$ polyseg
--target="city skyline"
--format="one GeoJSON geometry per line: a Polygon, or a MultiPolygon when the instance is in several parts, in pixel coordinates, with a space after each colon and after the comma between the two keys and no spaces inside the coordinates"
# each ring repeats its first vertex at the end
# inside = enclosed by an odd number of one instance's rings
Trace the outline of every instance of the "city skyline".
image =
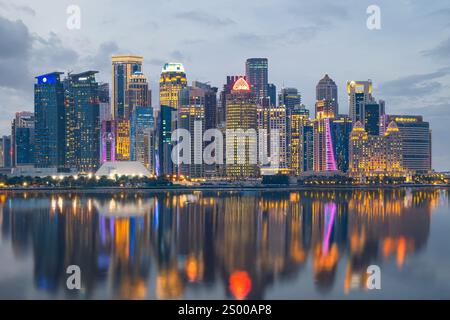
{"type": "MultiPolygon", "coordinates": [[[[277,7],[267,2],[258,3],[250,15],[250,21],[244,21],[240,12],[232,12],[232,5],[223,4],[218,15],[217,4],[196,3],[191,10],[184,10],[176,0],[155,7],[143,1],[137,1],[145,13],[149,7],[155,13],[135,22],[154,30],[149,41],[136,41],[129,31],[136,32],[136,39],[143,35],[134,28],[120,28],[125,22],[121,19],[114,25],[108,17],[118,17],[114,13],[123,9],[121,5],[110,6],[105,2],[101,11],[95,10],[96,5],[80,0],[82,25],[80,30],[68,30],[66,26],[68,2],[55,4],[43,0],[37,8],[31,1],[17,1],[16,7],[2,2],[0,9],[0,28],[10,31],[2,34],[7,45],[0,64],[1,73],[11,75],[0,80],[0,109],[5,111],[0,119],[0,133],[5,134],[10,131],[10,122],[16,112],[33,110],[32,87],[33,76],[55,70],[81,72],[85,70],[99,70],[98,81],[111,82],[110,55],[133,53],[146,57],[143,68],[153,92],[153,105],[157,105],[159,72],[163,63],[169,61],[179,61],[184,64],[189,81],[198,80],[221,88],[226,75],[246,73],[242,61],[250,57],[267,57],[269,61],[269,83],[277,84],[277,93],[283,86],[298,88],[304,102],[311,113],[314,109],[316,83],[327,72],[338,85],[340,113],[348,113],[346,82],[351,79],[362,80],[372,79],[377,98],[383,98],[391,114],[412,114],[423,115],[425,121],[429,121],[433,132],[433,166],[437,171],[448,170],[449,155],[446,139],[446,124],[450,117],[445,111],[449,100],[446,92],[449,70],[445,56],[447,27],[445,23],[446,5],[443,1],[427,5],[414,1],[404,1],[396,5],[381,0],[382,29],[371,31],[365,27],[367,16],[365,10],[370,3],[352,1],[339,5],[323,2],[316,4],[282,1],[277,7]],[[271,17],[267,28],[261,26],[264,20],[256,14],[271,10],[275,13],[286,13],[286,22],[276,25],[271,17]],[[410,32],[427,34],[427,42],[410,42],[400,47],[395,44],[410,32]],[[335,54],[325,60],[321,49],[334,37],[340,40],[331,41],[335,54]],[[48,21],[40,21],[50,6],[61,13],[48,21]],[[166,28],[158,14],[162,9],[173,23],[166,28]],[[297,23],[289,9],[305,18],[305,22],[297,23]],[[362,44],[355,43],[349,35],[366,39],[362,44]],[[181,23],[187,31],[174,32],[181,23]],[[11,65],[15,66],[15,73],[9,73],[11,65]],[[198,33],[207,28],[205,37],[198,33]],[[206,35],[220,35],[216,40],[206,35]],[[230,48],[220,50],[225,44],[230,48]],[[404,59],[406,52],[411,59],[404,59]],[[99,15],[98,19],[93,19],[93,15],[99,15]],[[351,49],[346,49],[352,43],[351,49]]],[[[240,4],[242,13],[249,9],[250,4],[240,4]]]]}

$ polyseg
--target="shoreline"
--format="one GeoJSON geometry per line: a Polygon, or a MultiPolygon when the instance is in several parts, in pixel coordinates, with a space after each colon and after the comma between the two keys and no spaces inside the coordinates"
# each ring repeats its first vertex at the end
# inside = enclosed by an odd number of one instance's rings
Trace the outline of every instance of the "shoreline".
{"type": "Polygon", "coordinates": [[[97,193],[125,192],[130,193],[134,192],[153,193],[165,193],[169,192],[174,193],[199,192],[252,192],[268,192],[272,191],[277,192],[286,191],[290,192],[316,190],[332,191],[337,190],[341,191],[366,190],[377,190],[381,189],[388,190],[404,189],[408,188],[413,189],[423,189],[427,188],[440,189],[450,188],[450,185],[418,184],[401,184],[397,185],[334,185],[332,186],[328,185],[324,186],[320,185],[310,186],[282,186],[278,185],[268,186],[186,186],[142,187],[61,187],[54,187],[32,188],[26,187],[4,188],[0,189],[0,193],[47,192],[58,192],[97,193]]]}

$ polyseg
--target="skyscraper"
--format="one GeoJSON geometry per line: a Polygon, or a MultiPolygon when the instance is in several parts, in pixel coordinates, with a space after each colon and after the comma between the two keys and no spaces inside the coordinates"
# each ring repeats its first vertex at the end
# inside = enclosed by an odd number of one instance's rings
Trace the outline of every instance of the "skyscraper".
{"type": "Polygon", "coordinates": [[[66,167],[75,168],[79,171],[84,172],[94,172],[98,167],[100,160],[100,150],[99,146],[100,138],[100,127],[98,87],[95,77],[96,71],[88,71],[78,74],[69,74],[64,82],[66,93],[66,126],[65,131],[66,139],[66,167]]]}
{"type": "Polygon", "coordinates": [[[322,118],[317,118],[312,121],[313,125],[314,135],[313,139],[314,143],[314,171],[320,172],[329,171],[334,171],[338,170],[334,152],[334,148],[331,131],[332,130],[331,125],[333,118],[326,117],[322,118]]]}
{"type": "Polygon", "coordinates": [[[35,165],[42,168],[51,167],[63,167],[65,160],[65,116],[64,93],[64,87],[60,77],[63,72],[55,72],[36,77],[36,81],[34,86],[35,120],[35,165]]]}
{"type": "Polygon", "coordinates": [[[174,130],[173,126],[175,122],[177,110],[174,108],[169,106],[161,105],[160,110],[158,117],[158,127],[157,129],[159,138],[156,147],[156,156],[155,167],[156,175],[172,175],[174,172],[173,162],[171,157],[172,147],[171,135],[173,130],[174,130]]]}
{"type": "Polygon", "coordinates": [[[430,172],[432,169],[432,141],[431,137],[432,135],[429,123],[424,121],[422,116],[410,115],[390,115],[386,116],[387,123],[393,121],[397,124],[402,142],[402,155],[403,167],[413,172],[421,174],[430,172]]]}
{"type": "Polygon", "coordinates": [[[130,161],[131,157],[130,156],[130,120],[115,120],[115,127],[116,131],[115,135],[116,141],[116,152],[115,156],[117,161],[130,161]]]}
{"type": "Polygon", "coordinates": [[[11,155],[12,157],[11,140],[11,136],[4,136],[0,138],[0,167],[9,168],[12,166],[11,155]]]}
{"type": "Polygon", "coordinates": [[[12,152],[11,157],[12,165],[13,167],[25,165],[30,165],[34,164],[34,130],[35,124],[34,113],[30,112],[17,112],[12,122],[11,144],[11,148],[12,152]]]}
{"type": "Polygon", "coordinates": [[[205,131],[209,129],[217,128],[218,124],[218,112],[217,97],[218,87],[211,87],[209,84],[196,81],[192,81],[192,88],[197,88],[203,90],[205,107],[205,131]]]}
{"type": "Polygon", "coordinates": [[[99,83],[98,91],[99,99],[99,113],[100,123],[104,122],[102,121],[107,121],[112,119],[112,115],[111,108],[109,92],[109,84],[107,83],[99,83]]]}
{"type": "Polygon", "coordinates": [[[111,106],[114,119],[129,119],[130,114],[129,95],[130,84],[134,74],[140,74],[142,71],[143,56],[127,55],[118,55],[112,57],[112,85],[111,106]]]}
{"type": "Polygon", "coordinates": [[[151,107],[151,93],[147,79],[143,73],[139,71],[135,71],[131,76],[129,80],[128,89],[126,94],[126,98],[128,109],[128,120],[131,116],[133,114],[134,108],[139,107],[151,107]]]}
{"type": "Polygon", "coordinates": [[[380,135],[381,131],[381,122],[383,118],[384,114],[383,105],[375,101],[371,101],[366,103],[362,105],[362,117],[363,121],[362,122],[366,130],[369,135],[380,135]]]}
{"type": "Polygon", "coordinates": [[[133,109],[133,112],[131,117],[130,136],[130,146],[131,160],[141,162],[146,168],[150,168],[151,162],[150,153],[150,148],[152,144],[150,140],[152,137],[151,131],[154,130],[153,108],[149,107],[138,106],[133,109]]]}
{"type": "Polygon", "coordinates": [[[271,83],[269,83],[268,86],[268,96],[270,103],[271,106],[276,106],[277,104],[277,89],[275,84],[271,83]]]}
{"type": "Polygon", "coordinates": [[[324,74],[326,75],[320,80],[316,86],[316,119],[318,117],[317,113],[322,112],[330,116],[330,117],[337,116],[339,112],[338,103],[338,95],[337,86],[334,81],[330,78],[328,74],[324,74]]]}
{"type": "Polygon", "coordinates": [[[204,176],[205,167],[203,161],[203,150],[204,146],[203,137],[203,132],[205,131],[206,103],[205,95],[207,90],[196,87],[186,87],[180,92],[181,102],[178,111],[178,129],[184,129],[188,131],[190,135],[190,155],[189,164],[181,164],[178,168],[178,174],[195,178],[199,178],[204,176]]]}
{"type": "Polygon", "coordinates": [[[181,89],[187,86],[187,80],[185,71],[183,65],[180,63],[175,63],[171,62],[167,63],[163,66],[160,78],[160,106],[166,106],[171,107],[177,109],[180,101],[179,96],[181,89]]]}
{"type": "Polygon", "coordinates": [[[347,81],[347,90],[349,98],[349,112],[350,118],[354,124],[359,120],[362,124],[364,123],[363,112],[363,105],[373,101],[372,92],[372,80],[362,81],[347,81]]]}
{"type": "Polygon", "coordinates": [[[116,124],[115,120],[106,120],[101,122],[101,129],[100,152],[100,163],[102,164],[108,161],[116,161],[116,129],[115,124],[116,124]]]}
{"type": "MultiPolygon", "coordinates": [[[[221,127],[225,125],[226,119],[226,99],[227,95],[231,93],[234,84],[241,76],[227,76],[227,78],[226,82],[223,87],[223,89],[220,93],[219,104],[217,112],[217,122],[219,127],[221,127]]],[[[246,80],[247,80],[245,76],[244,78],[246,80]]]]}
{"type": "Polygon", "coordinates": [[[287,114],[297,106],[301,105],[301,96],[296,88],[282,88],[279,94],[279,98],[278,98],[280,107],[281,106],[285,106],[286,108],[287,114]]]}
{"type": "Polygon", "coordinates": [[[240,77],[235,82],[230,93],[226,96],[226,160],[227,164],[226,168],[227,176],[231,179],[243,179],[258,176],[257,157],[257,110],[256,105],[257,103],[255,95],[252,91],[250,84],[246,81],[244,77],[240,77]]]}
{"type": "Polygon", "coordinates": [[[246,78],[251,85],[252,89],[251,88],[252,92],[255,96],[257,103],[263,106],[269,106],[268,95],[268,58],[250,58],[246,60],[246,78]]]}
{"type": "Polygon", "coordinates": [[[309,122],[309,110],[306,109],[304,105],[296,105],[288,109],[286,131],[286,151],[287,165],[293,175],[297,176],[305,171],[304,161],[306,153],[306,138],[304,129],[309,122]]]}
{"type": "Polygon", "coordinates": [[[349,142],[350,134],[352,130],[352,123],[348,116],[339,116],[338,118],[334,118],[331,122],[331,137],[333,142],[334,154],[336,162],[337,170],[345,173],[348,171],[349,163],[349,142]]]}

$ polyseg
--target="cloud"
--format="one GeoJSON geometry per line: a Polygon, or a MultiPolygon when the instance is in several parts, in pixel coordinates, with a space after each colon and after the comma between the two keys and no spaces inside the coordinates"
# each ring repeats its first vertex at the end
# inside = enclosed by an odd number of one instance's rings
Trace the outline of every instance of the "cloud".
{"type": "Polygon", "coordinates": [[[171,52],[170,57],[178,61],[186,61],[190,60],[189,57],[188,57],[180,51],[178,50],[174,50],[176,51],[171,52]]]}
{"type": "Polygon", "coordinates": [[[450,68],[443,68],[439,70],[431,73],[411,75],[382,83],[379,88],[380,94],[392,97],[404,97],[408,98],[429,95],[439,92],[442,88],[442,84],[434,80],[441,78],[450,74],[450,68]]]}
{"type": "Polygon", "coordinates": [[[422,51],[422,55],[432,57],[439,58],[445,60],[450,60],[450,38],[448,38],[440,43],[438,46],[430,50],[422,51]]]}
{"type": "Polygon", "coordinates": [[[167,61],[166,61],[162,59],[156,58],[151,58],[153,59],[149,59],[148,62],[149,64],[160,67],[162,68],[163,66],[167,61]]]}
{"type": "Polygon", "coordinates": [[[185,11],[187,12],[182,12],[175,15],[176,18],[186,20],[205,25],[209,26],[220,27],[231,25],[236,23],[232,19],[226,18],[221,18],[199,11],[185,11]]]}
{"type": "Polygon", "coordinates": [[[2,1],[0,1],[0,8],[1,8],[8,11],[15,11],[20,13],[24,13],[31,16],[36,16],[36,14],[35,10],[30,7],[22,5],[10,4],[8,4],[2,1]]]}

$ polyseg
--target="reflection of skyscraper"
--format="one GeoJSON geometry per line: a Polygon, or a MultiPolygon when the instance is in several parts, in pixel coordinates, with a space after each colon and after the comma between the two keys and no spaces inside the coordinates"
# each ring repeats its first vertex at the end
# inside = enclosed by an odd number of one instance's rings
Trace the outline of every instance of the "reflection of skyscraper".
{"type": "Polygon", "coordinates": [[[112,57],[112,84],[111,107],[114,119],[129,119],[130,112],[128,95],[129,94],[131,79],[135,73],[141,73],[142,71],[143,56],[124,55],[112,57]]]}
{"type": "Polygon", "coordinates": [[[36,81],[34,89],[35,117],[35,163],[37,167],[63,167],[65,160],[65,116],[64,93],[63,83],[60,78],[62,72],[55,72],[36,77],[36,81]]]}

